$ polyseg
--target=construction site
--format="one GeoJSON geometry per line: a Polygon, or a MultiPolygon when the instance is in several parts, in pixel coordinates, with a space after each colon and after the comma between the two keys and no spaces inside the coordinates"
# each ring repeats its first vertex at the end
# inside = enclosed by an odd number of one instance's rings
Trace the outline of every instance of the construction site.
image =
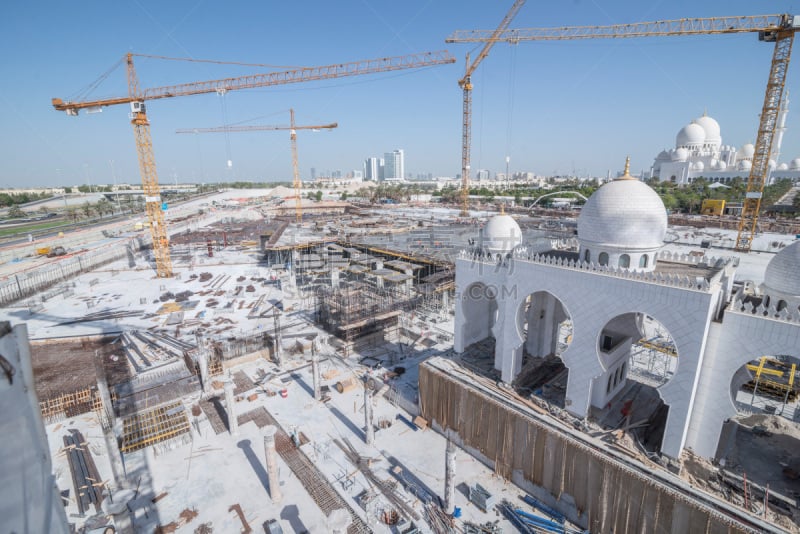
{"type": "Polygon", "coordinates": [[[132,52],[123,57],[130,94],[122,98],[51,101],[54,109],[72,116],[122,104],[131,109],[147,224],[121,216],[43,238],[13,241],[0,249],[0,397],[6,407],[1,428],[23,446],[0,448],[4,478],[0,509],[12,532],[87,532],[213,532],[446,534],[668,532],[744,533],[800,531],[800,383],[800,244],[796,221],[758,221],[794,34],[800,22],[790,15],[679,20],[611,26],[509,30],[524,0],[516,0],[497,29],[456,32],[446,41],[481,45],[458,83],[463,91],[460,202],[391,203],[304,198],[297,157],[297,129],[335,129],[338,124],[297,125],[292,108],[289,125],[203,129],[213,131],[288,130],[294,187],[215,191],[169,206],[161,199],[145,101],[442,65],[456,62],[447,52],[425,53],[146,89],[139,87],[132,52]],[[543,40],[695,35],[752,32],[776,46],[741,212],[735,220],[671,215],[654,189],[625,170],[596,189],[578,211],[559,211],[470,201],[472,74],[495,44],[543,40]]]}
{"type": "MultiPolygon", "coordinates": [[[[452,351],[456,303],[454,256],[480,239],[479,225],[460,222],[457,210],[440,209],[419,219],[414,209],[397,208],[392,219],[376,213],[308,214],[300,225],[258,203],[256,190],[238,206],[189,217],[170,242],[173,278],[153,279],[153,252],[133,235],[87,242],[84,254],[26,260],[29,268],[8,278],[3,318],[27,323],[40,412],[47,429],[56,477],[70,521],[87,530],[109,522],[138,531],[233,531],[281,525],[285,531],[331,532],[330,517],[345,509],[347,532],[514,532],[521,518],[564,531],[603,531],[625,518],[629,529],[648,531],[655,525],[706,525],[713,531],[791,529],[796,484],[771,467],[749,468],[774,446],[776,456],[798,434],[795,384],[781,388],[773,383],[794,375],[771,363],[752,362],[753,380],[740,386],[739,403],[752,403],[730,441],[726,472],[690,455],[678,471],[660,461],[658,449],[667,412],[656,390],[675,374],[675,343],[668,334],[655,328],[631,348],[626,386],[605,409],[579,421],[563,410],[568,373],[560,357],[574,333],[569,320],[560,326],[556,352],[543,359],[528,355],[512,389],[502,388],[493,364],[494,340],[477,343],[459,355],[452,351]],[[760,520],[746,511],[733,475],[746,471],[751,500],[762,486],[784,499],[760,520]],[[578,486],[598,485],[586,495],[542,466],[559,464],[535,459],[555,455],[570,463],[578,486]],[[652,499],[661,514],[632,517],[631,499],[652,499]],[[631,479],[613,486],[624,493],[599,500],[611,475],[631,479]],[[118,250],[118,258],[93,267],[90,258],[102,258],[96,247],[118,250]],[[64,266],[80,257],[86,270],[64,277],[64,266]],[[788,394],[775,411],[775,387],[788,394]],[[628,490],[632,484],[645,484],[651,493],[628,490]],[[111,502],[129,498],[123,511],[111,502]],[[266,464],[259,459],[266,438],[266,464]],[[750,455],[756,439],[761,453],[750,455]],[[553,497],[570,494],[575,502],[553,497]]],[[[567,251],[576,245],[565,222],[519,213],[523,239],[533,249],[567,251]]],[[[708,233],[675,229],[684,243],[669,245],[676,250],[695,249],[708,233]]],[[[787,243],[788,235],[760,236],[758,246],[787,243]]]]}

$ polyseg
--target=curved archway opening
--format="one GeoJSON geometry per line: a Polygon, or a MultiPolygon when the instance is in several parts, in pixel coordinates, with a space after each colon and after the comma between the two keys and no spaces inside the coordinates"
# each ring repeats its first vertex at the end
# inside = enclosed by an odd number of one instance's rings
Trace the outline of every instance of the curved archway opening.
{"type": "Polygon", "coordinates": [[[564,405],[568,375],[568,370],[561,359],[561,355],[571,343],[573,331],[572,319],[562,301],[548,291],[538,291],[528,295],[522,302],[517,313],[517,325],[523,341],[522,348],[522,368],[514,382],[514,387],[523,395],[534,394],[561,407],[564,405]]]}
{"type": "Polygon", "coordinates": [[[631,312],[614,317],[603,328],[598,336],[597,353],[604,372],[594,380],[591,399],[592,412],[597,422],[606,429],[625,429],[634,441],[649,452],[659,452],[661,445],[669,408],[661,399],[658,389],[671,379],[677,367],[678,355],[674,339],[665,326],[656,319],[644,313],[631,312]]]}
{"type": "Polygon", "coordinates": [[[489,351],[493,353],[495,340],[492,330],[497,320],[498,313],[497,294],[496,289],[481,282],[477,282],[467,287],[462,298],[462,309],[465,320],[463,333],[464,347],[468,348],[477,343],[485,341],[486,347],[482,348],[482,352],[489,351]]]}
{"type": "MultiPolygon", "coordinates": [[[[783,495],[788,495],[799,490],[800,456],[793,454],[787,456],[786,452],[800,449],[800,357],[800,352],[790,355],[761,355],[742,366],[732,375],[730,383],[730,393],[737,415],[723,424],[719,439],[716,457],[725,469],[746,473],[748,481],[756,491],[769,485],[770,491],[783,495]]],[[[751,506],[751,511],[760,513],[762,509],[751,506]]]]}

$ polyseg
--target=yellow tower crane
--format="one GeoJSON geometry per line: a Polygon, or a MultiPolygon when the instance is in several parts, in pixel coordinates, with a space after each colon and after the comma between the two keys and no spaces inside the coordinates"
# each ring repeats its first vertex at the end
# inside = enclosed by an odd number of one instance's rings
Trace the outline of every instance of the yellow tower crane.
{"type": "Polygon", "coordinates": [[[333,129],[338,128],[338,123],[333,123],[318,125],[296,125],[294,121],[294,110],[290,108],[290,125],[239,125],[204,128],[191,128],[177,129],[175,133],[182,134],[246,132],[259,131],[282,131],[289,130],[291,143],[293,166],[293,183],[296,201],[296,223],[302,222],[302,215],[301,194],[302,182],[299,175],[296,140],[296,130],[310,130],[333,129]]]}
{"type": "Polygon", "coordinates": [[[525,2],[525,0],[516,0],[497,28],[491,32],[490,39],[486,40],[485,44],[474,61],[470,62],[470,55],[466,56],[465,74],[458,82],[463,92],[462,121],[462,185],[461,198],[462,206],[461,215],[464,217],[468,216],[469,202],[470,171],[471,129],[472,85],[471,76],[481,62],[486,58],[497,39],[495,37],[502,35],[525,2]]]}
{"type": "Polygon", "coordinates": [[[64,101],[58,98],[52,98],[52,104],[56,110],[65,112],[69,115],[77,116],[80,109],[99,109],[113,105],[130,104],[131,120],[134,131],[139,164],[158,277],[172,277],[172,271],[168,235],[161,202],[160,192],[150,130],[150,125],[146,112],[145,101],[209,93],[223,93],[228,91],[305,82],[453,63],[455,59],[446,51],[440,51],[313,67],[300,68],[292,70],[142,89],[139,85],[133,62],[134,53],[126,54],[128,89],[128,96],[94,100],[64,101]]]}
{"type": "Polygon", "coordinates": [[[749,253],[756,230],[761,201],[768,176],[768,166],[777,124],[795,32],[800,28],[800,17],[786,14],[752,16],[693,18],[601,26],[572,26],[545,28],[506,29],[500,32],[493,30],[458,30],[445,40],[449,43],[484,43],[488,45],[499,42],[515,44],[524,41],[549,41],[617,38],[654,37],[741,33],[758,33],[759,40],[775,44],[757,135],[754,154],[737,235],[736,250],[749,253]]]}

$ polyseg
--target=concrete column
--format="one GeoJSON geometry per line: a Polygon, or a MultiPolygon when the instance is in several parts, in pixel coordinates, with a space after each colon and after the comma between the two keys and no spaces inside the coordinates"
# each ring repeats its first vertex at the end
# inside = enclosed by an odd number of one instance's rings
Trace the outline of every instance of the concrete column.
{"type": "Polygon", "coordinates": [[[455,443],[448,437],[446,448],[445,482],[444,498],[445,506],[445,512],[448,514],[452,514],[454,510],[455,482],[456,456],[456,451],[457,449],[455,443]]]}
{"type": "Polygon", "coordinates": [[[450,300],[449,295],[449,291],[446,290],[442,292],[442,315],[446,318],[449,314],[450,300]]]}
{"type": "Polygon", "coordinates": [[[314,348],[313,341],[312,343],[312,366],[313,384],[314,396],[315,400],[320,401],[321,399],[321,385],[319,363],[319,357],[314,348]]]}
{"type": "Polygon", "coordinates": [[[339,270],[335,268],[331,270],[331,284],[332,288],[338,288],[340,284],[340,275],[339,270]]]}
{"type": "Polygon", "coordinates": [[[328,531],[332,534],[346,534],[352,520],[349,513],[344,509],[336,509],[331,512],[327,519],[328,531]]]}
{"type": "Polygon", "coordinates": [[[196,361],[199,367],[202,391],[205,393],[208,388],[209,379],[208,364],[208,356],[204,338],[202,332],[195,332],[197,346],[196,357],[196,361]]]}
{"type": "Polygon", "coordinates": [[[373,423],[372,400],[372,390],[368,383],[365,383],[364,407],[365,419],[365,424],[366,428],[365,433],[365,441],[367,445],[372,445],[374,442],[374,428],[373,423]]]}
{"type": "Polygon", "coordinates": [[[265,428],[264,444],[266,465],[267,469],[270,497],[273,503],[277,503],[282,500],[282,496],[278,473],[277,456],[275,440],[275,435],[278,429],[274,426],[270,425],[265,428]]]}
{"type": "Polygon", "coordinates": [[[238,435],[238,422],[235,409],[234,388],[233,380],[229,378],[229,379],[225,381],[224,386],[225,398],[230,434],[235,436],[238,435]]]}

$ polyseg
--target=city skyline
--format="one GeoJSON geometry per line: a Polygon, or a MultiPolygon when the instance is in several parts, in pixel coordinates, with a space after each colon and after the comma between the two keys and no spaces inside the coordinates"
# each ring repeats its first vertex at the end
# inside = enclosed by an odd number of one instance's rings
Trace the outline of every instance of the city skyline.
{"type": "MultiPolygon", "coordinates": [[[[461,92],[456,82],[463,74],[465,54],[478,48],[443,42],[456,29],[492,29],[512,4],[469,1],[457,5],[413,1],[400,5],[360,3],[263,6],[169,5],[145,1],[129,7],[115,6],[84,10],[66,26],[53,18],[49,2],[13,5],[6,14],[7,28],[0,37],[9,53],[0,62],[0,98],[7,110],[0,139],[3,162],[0,188],[139,181],[134,142],[125,105],[71,118],[53,110],[49,99],[74,97],[129,51],[145,54],[273,64],[274,68],[175,62],[142,57],[135,60],[141,86],[148,87],[254,73],[447,49],[459,60],[452,65],[295,85],[149,102],[148,106],[160,182],[292,180],[288,132],[175,136],[176,128],[287,123],[289,107],[295,108],[298,124],[340,123],[335,131],[298,131],[298,151],[301,174],[307,180],[311,168],[360,169],[366,154],[383,155],[387,147],[402,147],[412,155],[403,174],[456,177],[461,171],[461,92]]],[[[649,169],[654,155],[673,144],[674,131],[705,110],[723,125],[723,138],[737,146],[754,141],[773,47],[751,34],[714,36],[552,43],[497,44],[473,76],[472,168],[504,173],[506,156],[510,158],[510,173],[527,171],[542,175],[604,176],[619,170],[628,154],[636,171],[649,169]]],[[[511,27],[605,24],[690,17],[792,12],[795,3],[783,0],[763,9],[744,1],[693,3],[679,2],[645,5],[628,1],[563,4],[525,4],[511,27]]],[[[90,97],[126,95],[125,65],[112,71],[90,97]]],[[[783,159],[800,156],[800,122],[792,111],[788,117],[783,159]]],[[[796,87],[798,68],[790,65],[787,88],[796,87]]]]}

